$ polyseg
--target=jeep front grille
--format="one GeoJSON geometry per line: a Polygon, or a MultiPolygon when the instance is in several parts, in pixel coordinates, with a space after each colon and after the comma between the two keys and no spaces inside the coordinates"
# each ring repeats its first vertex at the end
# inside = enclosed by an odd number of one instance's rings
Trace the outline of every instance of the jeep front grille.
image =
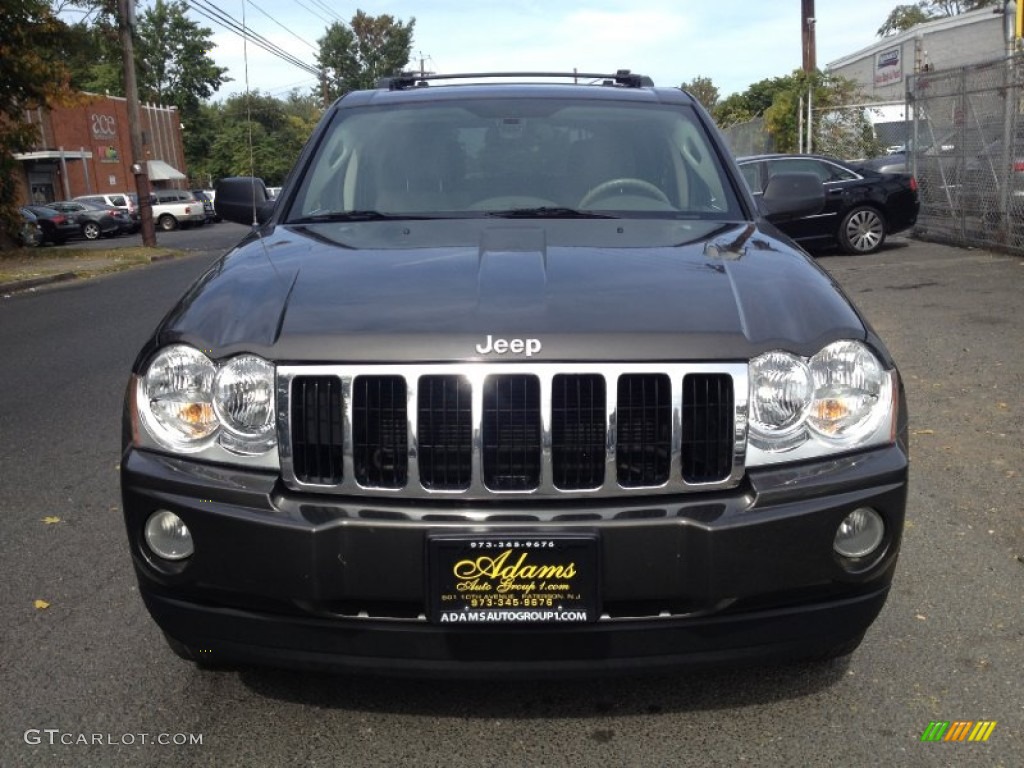
{"type": "Polygon", "coordinates": [[[742,476],[745,451],[747,383],[746,364],[652,365],[523,364],[400,366],[283,366],[278,369],[278,422],[283,478],[289,488],[321,493],[435,498],[442,495],[470,499],[519,496],[559,498],[684,492],[734,486],[742,476]]]}

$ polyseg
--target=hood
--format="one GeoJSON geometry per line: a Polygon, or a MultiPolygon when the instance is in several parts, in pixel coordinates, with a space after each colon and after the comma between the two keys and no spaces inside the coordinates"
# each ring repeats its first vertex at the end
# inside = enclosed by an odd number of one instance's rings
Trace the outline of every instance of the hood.
{"type": "Polygon", "coordinates": [[[540,362],[584,360],[648,361],[744,359],[776,347],[808,356],[837,338],[866,338],[865,325],[828,276],[795,247],[752,224],[602,220],[540,222],[462,220],[273,227],[244,241],[203,276],[164,321],[153,343],[188,342],[220,358],[245,350],[278,362],[428,362],[530,359],[540,362]]]}

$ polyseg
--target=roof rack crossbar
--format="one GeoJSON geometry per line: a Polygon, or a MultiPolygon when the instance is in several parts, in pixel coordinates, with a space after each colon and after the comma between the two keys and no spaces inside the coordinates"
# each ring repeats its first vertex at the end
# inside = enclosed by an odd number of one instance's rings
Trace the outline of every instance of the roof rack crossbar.
{"type": "Polygon", "coordinates": [[[632,73],[627,69],[621,69],[613,74],[580,72],[557,72],[517,71],[440,74],[409,72],[400,73],[390,77],[382,78],[378,81],[378,88],[392,90],[402,90],[410,87],[426,85],[433,80],[454,80],[522,77],[537,78],[571,78],[575,81],[601,81],[606,84],[632,88],[649,87],[655,85],[650,77],[632,73]]]}

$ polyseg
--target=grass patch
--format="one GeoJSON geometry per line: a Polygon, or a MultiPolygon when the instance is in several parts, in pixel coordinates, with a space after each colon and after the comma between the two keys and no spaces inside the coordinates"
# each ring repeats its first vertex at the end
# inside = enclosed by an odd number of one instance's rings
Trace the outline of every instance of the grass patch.
{"type": "Polygon", "coordinates": [[[31,279],[66,273],[72,273],[80,277],[87,277],[119,271],[147,264],[155,259],[172,258],[184,254],[180,251],[162,247],[150,248],[138,246],[103,249],[89,249],[46,246],[34,248],[24,248],[0,254],[0,283],[31,279]]]}

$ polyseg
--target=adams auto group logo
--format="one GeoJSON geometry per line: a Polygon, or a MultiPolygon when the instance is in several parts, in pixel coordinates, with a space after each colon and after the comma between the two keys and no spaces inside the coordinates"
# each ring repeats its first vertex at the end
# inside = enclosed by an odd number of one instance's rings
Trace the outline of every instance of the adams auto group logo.
{"type": "Polygon", "coordinates": [[[921,735],[920,742],[987,742],[995,728],[997,721],[932,721],[921,735]]]}

